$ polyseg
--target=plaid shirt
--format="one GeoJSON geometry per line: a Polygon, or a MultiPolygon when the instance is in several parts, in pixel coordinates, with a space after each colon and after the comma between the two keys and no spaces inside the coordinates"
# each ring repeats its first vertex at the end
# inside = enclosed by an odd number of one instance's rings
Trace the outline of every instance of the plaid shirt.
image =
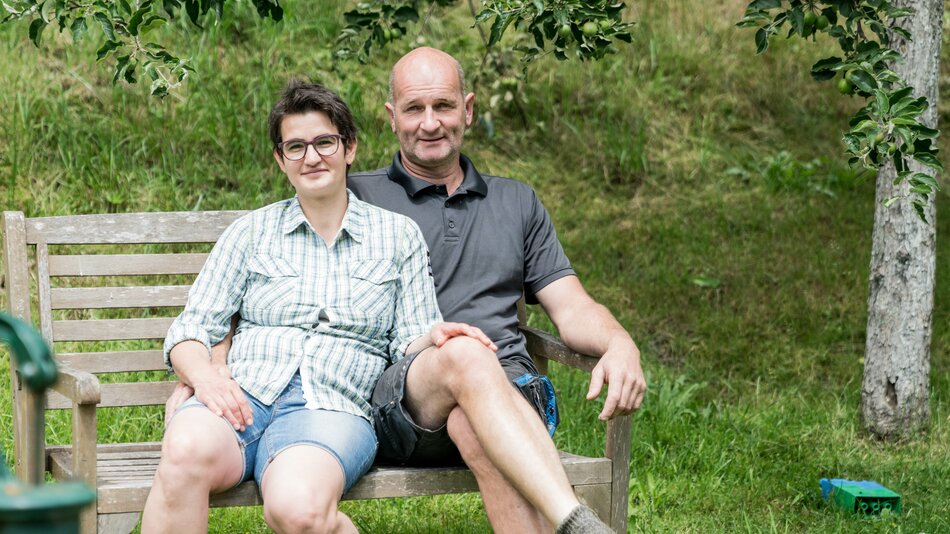
{"type": "Polygon", "coordinates": [[[249,393],[269,406],[299,369],[309,407],[351,413],[372,421],[369,401],[375,384],[388,364],[402,358],[408,345],[418,337],[427,334],[432,324],[441,320],[429,267],[427,247],[418,226],[408,218],[367,204],[348,192],[349,201],[339,234],[330,246],[311,229],[296,197],[267,206],[238,219],[221,235],[189,292],[187,305],[168,331],[164,346],[165,359],[170,368],[169,351],[183,340],[197,340],[209,348],[227,335],[232,314],[239,311],[241,318],[227,359],[233,378],[249,393]]]}

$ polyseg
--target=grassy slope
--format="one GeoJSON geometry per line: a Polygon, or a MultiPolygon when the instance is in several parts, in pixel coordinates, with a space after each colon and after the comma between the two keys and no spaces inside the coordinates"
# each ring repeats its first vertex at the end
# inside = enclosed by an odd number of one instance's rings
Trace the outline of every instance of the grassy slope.
{"type": "MultiPolygon", "coordinates": [[[[639,21],[634,45],[598,64],[542,62],[534,67],[523,118],[510,110],[494,109],[495,136],[473,130],[466,149],[482,170],[514,176],[535,186],[551,212],[569,256],[591,292],[612,309],[640,343],[652,385],[646,404],[634,423],[630,512],[633,531],[940,532],[950,530],[948,426],[948,263],[940,261],[934,318],[932,430],[915,442],[884,446],[863,437],[856,411],[860,388],[873,188],[841,165],[839,134],[855,105],[807,77],[807,67],[828,47],[801,43],[779,44],[762,57],[753,57],[752,35],[732,28],[743,2],[690,2],[632,2],[631,16],[639,21]],[[875,479],[904,494],[903,517],[861,522],[825,507],[817,496],[817,479],[826,476],[875,479]]],[[[288,2],[288,20],[280,26],[259,22],[248,8],[204,35],[181,25],[167,31],[194,55],[199,74],[179,95],[159,101],[146,97],[144,87],[111,89],[105,70],[91,64],[91,47],[69,48],[52,42],[39,52],[25,39],[25,27],[0,27],[0,195],[4,206],[37,215],[115,211],[251,208],[291,194],[267,154],[264,118],[273,96],[290,74],[309,76],[339,89],[354,108],[361,127],[359,169],[385,165],[396,146],[382,110],[387,66],[401,52],[392,50],[341,77],[330,71],[324,51],[338,27],[339,8],[316,9],[311,2],[288,2]]],[[[487,531],[477,497],[448,497],[344,504],[365,532],[487,531]]],[[[555,369],[567,418],[556,439],[563,446],[591,453],[598,448],[594,403],[583,403],[584,376],[555,369]]],[[[478,44],[464,11],[434,22],[425,38],[475,64],[478,44]]],[[[137,425],[104,416],[99,433],[108,441],[131,435],[157,440],[156,411],[138,411],[137,425]]],[[[215,511],[213,531],[265,531],[258,509],[215,511]]],[[[0,444],[10,450],[9,384],[5,361],[0,372],[0,444]]],[[[57,418],[50,433],[55,441],[65,440],[69,428],[57,418]]],[[[940,196],[939,234],[947,231],[946,196],[940,196]]],[[[534,325],[551,326],[541,314],[531,314],[534,325]]],[[[482,88],[478,101],[484,110],[489,98],[482,88]]]]}

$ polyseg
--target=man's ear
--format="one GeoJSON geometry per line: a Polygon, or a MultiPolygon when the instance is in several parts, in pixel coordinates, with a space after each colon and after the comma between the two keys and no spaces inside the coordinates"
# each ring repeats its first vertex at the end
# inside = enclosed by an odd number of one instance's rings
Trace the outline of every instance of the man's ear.
{"type": "Polygon", "coordinates": [[[394,116],[395,112],[393,104],[386,102],[385,107],[389,115],[391,128],[392,132],[396,133],[395,119],[394,116]]]}
{"type": "Polygon", "coordinates": [[[282,172],[286,173],[284,166],[285,164],[284,160],[279,151],[275,146],[272,153],[274,158],[282,172]]]}
{"type": "Polygon", "coordinates": [[[465,112],[466,118],[466,126],[471,126],[473,119],[474,113],[475,93],[470,93],[464,97],[465,112]]]}

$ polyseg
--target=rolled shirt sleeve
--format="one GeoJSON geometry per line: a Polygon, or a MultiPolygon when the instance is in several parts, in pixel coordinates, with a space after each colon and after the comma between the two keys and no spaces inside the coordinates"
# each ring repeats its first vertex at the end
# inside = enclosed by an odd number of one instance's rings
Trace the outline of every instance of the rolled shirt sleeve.
{"type": "Polygon", "coordinates": [[[427,335],[433,324],[443,320],[438,305],[429,259],[429,252],[422,234],[417,224],[408,218],[404,218],[405,224],[402,238],[401,263],[399,267],[398,289],[389,352],[391,361],[395,362],[405,356],[405,352],[411,342],[420,336],[427,335]]]}
{"type": "Polygon", "coordinates": [[[173,347],[184,341],[192,340],[200,342],[208,349],[209,357],[211,346],[223,340],[230,328],[230,319],[239,309],[246,285],[249,243],[250,217],[245,216],[232,223],[221,235],[189,291],[186,305],[169,329],[164,342],[163,353],[165,363],[169,370],[173,371],[170,360],[170,352],[173,347]]]}

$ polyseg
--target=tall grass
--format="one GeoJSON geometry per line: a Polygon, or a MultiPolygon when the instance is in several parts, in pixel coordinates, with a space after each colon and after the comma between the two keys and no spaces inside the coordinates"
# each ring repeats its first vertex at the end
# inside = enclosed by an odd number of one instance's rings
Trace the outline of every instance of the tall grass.
{"type": "MultiPolygon", "coordinates": [[[[863,435],[858,417],[874,183],[843,164],[840,135],[858,102],[840,97],[829,84],[815,84],[807,74],[811,63],[831,50],[828,43],[776,43],[765,56],[755,57],[751,34],[733,28],[745,2],[678,2],[631,2],[630,15],[638,21],[634,43],[599,63],[558,63],[551,58],[532,66],[522,109],[492,108],[494,132],[478,126],[469,132],[465,148],[480,170],[516,177],[535,187],[549,209],[569,256],[589,291],[611,308],[640,344],[651,385],[645,405],[633,422],[629,514],[634,532],[945,532],[950,530],[950,400],[948,263],[939,260],[932,359],[932,430],[907,444],[881,444],[863,435]],[[903,494],[903,515],[867,521],[837,512],[817,497],[820,477],[874,479],[903,494]]],[[[388,67],[416,38],[456,53],[467,67],[479,61],[478,37],[463,6],[431,21],[425,29],[377,56],[372,64],[332,70],[326,48],[339,28],[343,6],[334,2],[287,1],[284,23],[261,22],[247,3],[237,3],[229,18],[203,33],[181,22],[164,29],[166,40],[191,55],[198,72],[180,92],[161,101],[148,97],[144,87],[111,87],[107,70],[94,66],[92,45],[67,46],[68,37],[56,38],[35,50],[22,26],[0,26],[0,195],[5,209],[21,209],[31,216],[104,212],[252,208],[292,194],[270,158],[264,123],[271,101],[290,75],[320,80],[340,91],[354,109],[361,130],[357,169],[385,166],[397,146],[383,109],[388,67]]],[[[344,503],[364,532],[487,532],[489,528],[476,495],[344,503]]],[[[597,402],[585,403],[586,376],[556,367],[553,372],[565,415],[556,443],[579,453],[596,453],[603,446],[597,402]]],[[[99,420],[103,439],[160,439],[157,410],[137,410],[99,420]]],[[[214,531],[266,531],[259,509],[213,511],[214,531]]],[[[11,450],[9,376],[4,352],[0,375],[0,445],[11,450]]],[[[50,441],[68,442],[68,417],[63,413],[50,420],[50,441]]],[[[938,236],[948,232],[947,198],[939,195],[938,236]]],[[[539,310],[530,311],[532,325],[553,328],[539,310]]],[[[488,110],[488,99],[480,89],[476,106],[488,110]]],[[[937,258],[947,256],[941,239],[937,258]]]]}

